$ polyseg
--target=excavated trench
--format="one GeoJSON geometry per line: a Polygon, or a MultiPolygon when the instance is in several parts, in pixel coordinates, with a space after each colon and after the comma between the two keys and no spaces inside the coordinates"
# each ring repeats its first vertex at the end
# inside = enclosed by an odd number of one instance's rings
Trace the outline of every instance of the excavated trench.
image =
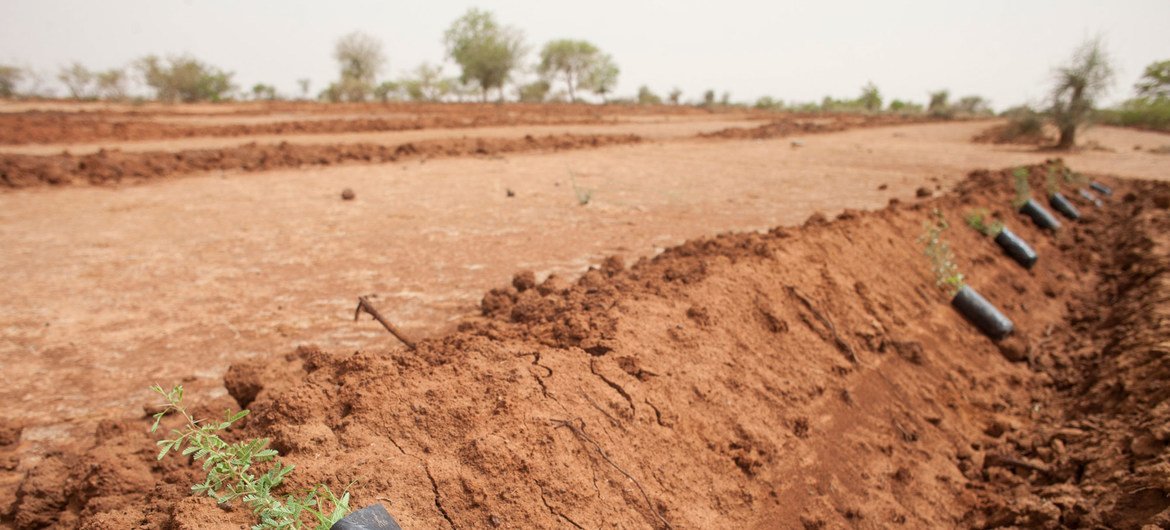
{"type": "MultiPolygon", "coordinates": [[[[405,528],[698,527],[820,528],[953,527],[1139,527],[1170,524],[1170,367],[1168,352],[1170,185],[1099,177],[1116,189],[1101,209],[1082,204],[1083,219],[1056,232],[1042,231],[1011,211],[1011,171],[979,171],[942,197],[871,212],[847,211],[831,222],[817,214],[801,227],[693,240],[628,267],[615,256],[575,281],[524,273],[483,297],[483,317],[463,322],[456,333],[421,342],[416,350],[329,352],[307,345],[292,353],[234,365],[224,378],[231,397],[200,402],[199,415],[219,416],[224,408],[249,407],[253,412],[232,436],[265,437],[298,469],[290,478],[292,489],[322,482],[337,490],[349,485],[356,507],[381,502],[405,528]],[[936,208],[954,223],[946,233],[968,282],[1014,321],[1015,333],[993,343],[953,310],[935,283],[918,237],[936,208]],[[988,238],[960,224],[964,212],[988,207],[1041,256],[1030,270],[1017,265],[988,238]]],[[[188,494],[200,469],[179,457],[157,461],[147,419],[103,422],[94,441],[32,461],[12,461],[21,443],[18,426],[0,428],[0,468],[19,485],[0,499],[5,523],[17,528],[214,528],[248,526],[249,513],[188,494]]],[[[1039,193],[1047,167],[1032,167],[1032,186],[1039,193]]]]}

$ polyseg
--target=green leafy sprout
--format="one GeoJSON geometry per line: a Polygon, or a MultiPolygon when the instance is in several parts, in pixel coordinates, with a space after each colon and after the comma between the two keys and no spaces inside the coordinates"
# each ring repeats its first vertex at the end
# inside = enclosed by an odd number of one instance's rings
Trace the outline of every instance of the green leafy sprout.
{"type": "Polygon", "coordinates": [[[967,213],[964,217],[965,222],[972,228],[981,233],[990,237],[995,237],[1004,230],[1004,224],[998,220],[992,219],[989,210],[982,208],[978,208],[967,213]]]}
{"type": "Polygon", "coordinates": [[[585,206],[589,204],[592,198],[593,191],[594,190],[578,186],[576,179],[576,174],[572,171],[570,171],[570,181],[579,206],[585,206]]]}
{"type": "Polygon", "coordinates": [[[1060,191],[1060,179],[1061,173],[1056,166],[1049,166],[1045,175],[1046,189],[1047,192],[1050,197],[1054,195],[1060,191]]]}
{"type": "Polygon", "coordinates": [[[277,450],[266,448],[270,440],[265,438],[228,443],[219,434],[226,431],[236,422],[249,414],[248,410],[226,411],[224,419],[218,422],[194,419],[182,403],[183,386],[175,386],[169,391],[156,384],[150,389],[165,399],[162,410],[155,414],[151,432],[156,432],[163,418],[169,414],[180,416],[184,422],[182,428],[172,430],[169,438],[158,441],[160,460],[173,451],[201,462],[207,476],[204,481],[191,487],[194,494],[206,494],[220,504],[228,504],[238,500],[251,510],[259,522],[252,530],[299,530],[303,529],[328,530],[349,512],[350,493],[344,491],[339,498],[323,483],[301,495],[290,494],[280,497],[272,493],[295,467],[280,463],[277,450]],[[262,465],[268,469],[257,477],[256,465],[262,465]],[[306,516],[314,522],[309,525],[303,523],[306,516]]]}
{"type": "Polygon", "coordinates": [[[925,246],[925,254],[930,259],[932,270],[936,278],[936,284],[943,289],[953,298],[965,284],[964,278],[954,261],[954,255],[948,243],[942,238],[949,225],[941,211],[936,208],[932,213],[932,220],[925,223],[925,234],[919,239],[925,246]]]}
{"type": "Polygon", "coordinates": [[[1012,203],[1015,209],[1020,209],[1031,197],[1031,186],[1029,180],[1030,170],[1026,167],[1019,167],[1014,170],[1012,174],[1014,182],[1016,196],[1012,203]]]}

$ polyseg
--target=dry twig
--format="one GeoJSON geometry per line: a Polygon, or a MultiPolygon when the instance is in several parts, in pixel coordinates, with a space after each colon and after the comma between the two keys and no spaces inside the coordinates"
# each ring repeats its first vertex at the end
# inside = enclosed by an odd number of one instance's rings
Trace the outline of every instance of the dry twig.
{"type": "Polygon", "coordinates": [[[395,337],[413,351],[416,347],[416,342],[410,339],[392,323],[385,319],[371,303],[366,295],[359,297],[354,319],[356,322],[360,317],[361,313],[364,312],[370,315],[395,337]]]}
{"type": "Polygon", "coordinates": [[[853,347],[840,336],[831,320],[824,315],[812,302],[812,301],[793,286],[790,285],[785,287],[791,295],[799,300],[828,330],[831,334],[838,349],[845,353],[851,362],[859,365],[860,362],[853,347]]]}

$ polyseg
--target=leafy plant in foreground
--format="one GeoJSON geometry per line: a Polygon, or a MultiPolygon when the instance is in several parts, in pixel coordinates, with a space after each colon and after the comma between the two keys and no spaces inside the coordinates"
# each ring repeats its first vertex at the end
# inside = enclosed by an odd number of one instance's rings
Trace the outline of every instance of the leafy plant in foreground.
{"type": "Polygon", "coordinates": [[[208,473],[205,481],[190,488],[194,493],[207,495],[222,505],[239,500],[257,516],[259,523],[252,530],[310,528],[318,530],[327,530],[349,512],[349,493],[344,491],[339,499],[326,485],[320,485],[301,496],[289,494],[282,498],[272,494],[295,467],[280,463],[277,450],[266,449],[269,439],[257,439],[228,443],[219,435],[249,413],[247,409],[233,413],[228,409],[222,422],[209,422],[194,419],[182,404],[183,386],[176,386],[168,391],[155,384],[151,389],[166,399],[163,410],[155,414],[151,432],[156,432],[163,417],[173,413],[182,417],[185,423],[181,429],[172,429],[169,439],[158,440],[159,461],[172,451],[202,462],[202,468],[208,473]],[[257,464],[270,464],[266,472],[257,476],[254,469],[257,464]],[[303,519],[306,514],[313,520],[313,525],[305,526],[303,519]]]}
{"type": "Polygon", "coordinates": [[[934,209],[932,213],[932,220],[925,224],[926,233],[919,239],[925,246],[925,253],[930,260],[933,272],[936,278],[936,284],[947,291],[949,296],[954,297],[965,284],[963,276],[954,262],[954,255],[949,245],[942,237],[949,225],[940,210],[934,209]]]}
{"type": "Polygon", "coordinates": [[[1004,224],[998,220],[990,219],[990,212],[984,208],[980,208],[968,212],[964,217],[965,222],[972,228],[989,237],[995,237],[1003,230],[1004,224]]]}

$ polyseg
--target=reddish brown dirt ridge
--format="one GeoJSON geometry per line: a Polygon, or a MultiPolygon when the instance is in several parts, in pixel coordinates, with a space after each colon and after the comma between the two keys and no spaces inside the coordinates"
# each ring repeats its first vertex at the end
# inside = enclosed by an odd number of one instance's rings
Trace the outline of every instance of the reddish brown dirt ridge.
{"type": "Polygon", "coordinates": [[[66,154],[44,156],[9,154],[0,154],[0,186],[19,188],[41,185],[63,185],[83,182],[97,185],[139,182],[204,171],[221,170],[262,171],[279,168],[332,165],[353,162],[377,163],[398,161],[402,159],[468,156],[487,156],[518,152],[567,150],[637,143],[643,140],[635,135],[582,135],[562,134],[536,137],[530,135],[516,139],[487,138],[430,140],[393,145],[367,144],[306,145],[283,143],[272,145],[247,144],[239,147],[171,152],[129,152],[102,150],[93,154],[77,156],[66,154]]]}
{"type": "Polygon", "coordinates": [[[607,123],[618,116],[648,114],[693,114],[706,112],[690,107],[633,107],[629,106],[490,104],[381,104],[347,105],[301,103],[281,103],[251,107],[235,104],[215,113],[168,112],[164,109],[73,112],[52,112],[34,111],[14,113],[0,113],[0,144],[16,145],[21,144],[144,140],[214,136],[225,137],[267,134],[289,134],[394,131],[433,128],[459,128],[493,126],[607,123]],[[263,115],[275,112],[293,113],[294,119],[269,123],[196,125],[156,121],[151,118],[166,117],[263,115]],[[333,119],[313,119],[313,114],[354,115],[333,119]],[[306,119],[295,119],[303,114],[306,119]]]}
{"type": "MultiPolygon", "coordinates": [[[[571,283],[554,276],[539,282],[528,272],[483,297],[483,318],[464,322],[454,334],[421,342],[417,350],[326,352],[308,345],[287,356],[234,365],[224,378],[232,398],[201,404],[201,416],[219,415],[224,408],[247,407],[254,412],[233,436],[266,437],[297,467],[291,486],[351,484],[356,507],[382,501],[406,528],[713,527],[1117,527],[1170,524],[1169,363],[1166,358],[1170,185],[1116,181],[1117,197],[1056,234],[1043,233],[1010,212],[1011,173],[980,171],[941,198],[870,213],[845,212],[833,223],[815,215],[800,229],[729,235],[692,241],[627,268],[615,257],[571,283]],[[1016,321],[1017,335],[997,346],[950,309],[931,277],[917,237],[934,207],[957,223],[947,234],[968,281],[1016,321]],[[974,207],[988,207],[1036,247],[1042,258],[1030,272],[1015,265],[988,239],[956,222],[974,207]]],[[[199,469],[176,457],[157,462],[146,419],[103,422],[92,445],[47,455],[5,500],[4,521],[18,528],[245,528],[249,515],[188,494],[199,469]]],[[[0,429],[0,464],[5,450],[19,444],[19,429],[0,429]]],[[[1040,191],[1046,167],[1032,168],[1034,188],[1040,191]]]]}
{"type": "Polygon", "coordinates": [[[769,123],[752,128],[729,128],[707,133],[700,133],[699,137],[721,139],[747,139],[760,140],[802,134],[833,132],[856,128],[899,125],[937,121],[937,119],[927,116],[876,115],[865,114],[835,114],[827,117],[818,115],[802,116],[788,116],[783,119],[774,119],[769,123]]]}

